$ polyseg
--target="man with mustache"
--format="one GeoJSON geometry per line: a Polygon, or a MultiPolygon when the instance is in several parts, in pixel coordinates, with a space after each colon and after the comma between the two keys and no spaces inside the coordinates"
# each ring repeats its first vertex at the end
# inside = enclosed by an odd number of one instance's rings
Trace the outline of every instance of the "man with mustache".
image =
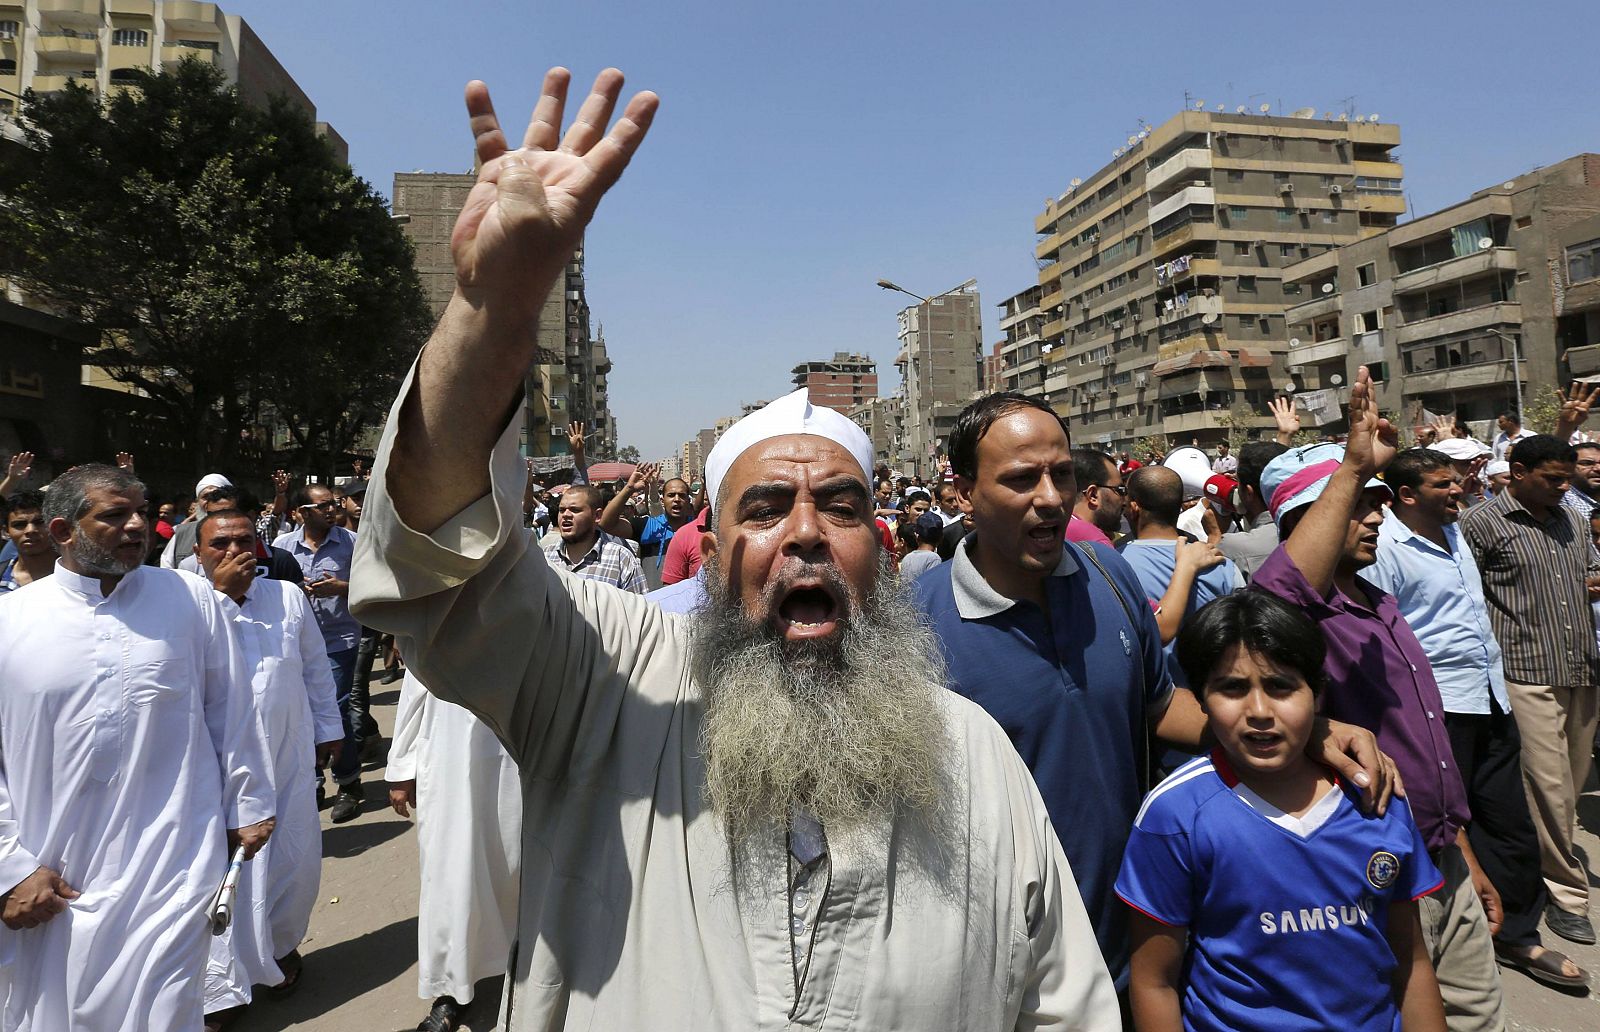
{"type": "Polygon", "coordinates": [[[1116,1028],[1116,1000],[1059,845],[1028,772],[995,723],[946,691],[932,637],[900,600],[872,518],[870,441],[852,422],[795,392],[728,429],[706,462],[713,526],[701,539],[710,603],[691,617],[669,616],[643,598],[554,570],[521,528],[520,385],[536,350],[529,329],[598,204],[644,138],[658,101],[640,93],[606,136],[623,78],[603,71],[564,138],[559,133],[569,73],[550,71],[522,147],[509,151],[481,82],[467,89],[482,171],[453,232],[458,288],[387,421],[358,548],[354,595],[362,619],[396,634],[409,665],[433,694],[469,708],[498,735],[521,768],[524,810],[522,896],[502,1025],[513,1031],[567,1027],[681,1029],[1116,1028]]]}

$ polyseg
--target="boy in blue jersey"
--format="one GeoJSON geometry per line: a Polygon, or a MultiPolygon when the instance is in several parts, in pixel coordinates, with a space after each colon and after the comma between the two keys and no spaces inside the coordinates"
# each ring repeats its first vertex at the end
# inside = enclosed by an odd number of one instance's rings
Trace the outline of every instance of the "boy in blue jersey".
{"type": "Polygon", "coordinates": [[[1216,600],[1193,617],[1179,634],[1177,656],[1204,708],[1218,749],[1181,767],[1151,793],[1138,814],[1115,890],[1133,910],[1130,1004],[1138,1031],[1338,1029],[1368,1032],[1444,1032],[1444,1009],[1420,929],[1416,901],[1443,883],[1403,800],[1395,798],[1384,816],[1363,814],[1357,793],[1304,755],[1322,681],[1325,646],[1320,630],[1299,610],[1264,592],[1242,592],[1216,600]]]}

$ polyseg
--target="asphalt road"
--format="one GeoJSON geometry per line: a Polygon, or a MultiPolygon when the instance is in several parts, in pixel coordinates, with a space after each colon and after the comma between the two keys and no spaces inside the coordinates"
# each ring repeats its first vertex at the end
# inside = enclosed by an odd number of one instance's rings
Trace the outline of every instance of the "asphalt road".
{"type": "MultiPolygon", "coordinates": [[[[300,989],[286,1000],[271,1000],[263,994],[229,1032],[274,1032],[290,1028],[310,1032],[403,1032],[414,1029],[431,1004],[416,997],[416,918],[419,883],[416,847],[410,821],[388,809],[381,764],[363,775],[368,788],[368,806],[356,820],[340,826],[330,825],[324,810],[324,861],[321,893],[302,952],[305,962],[300,989]]],[[[1520,973],[1501,970],[1513,1032],[1595,1032],[1600,1026],[1600,991],[1574,997],[1546,989],[1520,973]]],[[[1600,886],[1600,800],[1593,776],[1580,806],[1580,840],[1589,860],[1591,884],[1600,886]]],[[[475,1032],[495,1029],[500,987],[497,979],[481,983],[465,1027],[475,1032]]],[[[1563,950],[1600,981],[1600,948],[1575,946],[1545,932],[1545,945],[1563,950]]],[[[374,684],[373,712],[386,736],[390,731],[399,691],[374,684]]]]}

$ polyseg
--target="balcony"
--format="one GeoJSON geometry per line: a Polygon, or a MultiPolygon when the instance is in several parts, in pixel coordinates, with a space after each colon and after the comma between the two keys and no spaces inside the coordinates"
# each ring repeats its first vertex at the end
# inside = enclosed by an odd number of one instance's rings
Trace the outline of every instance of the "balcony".
{"type": "MultiPolygon", "coordinates": [[[[1405,395],[1455,391],[1492,386],[1501,386],[1513,382],[1513,363],[1509,360],[1500,360],[1472,365],[1456,366],[1445,369],[1404,374],[1401,378],[1405,395]]],[[[1527,363],[1523,361],[1521,365],[1522,380],[1525,384],[1528,379],[1527,363]]]]}
{"type": "Polygon", "coordinates": [[[219,52],[206,48],[201,48],[172,43],[164,43],[162,47],[162,66],[166,71],[175,71],[185,59],[193,58],[203,64],[217,66],[220,61],[219,52]]]}
{"type": "Polygon", "coordinates": [[[1197,411],[1162,417],[1162,431],[1168,434],[1187,433],[1218,428],[1221,424],[1219,420],[1228,415],[1228,409],[1221,407],[1213,409],[1202,409],[1197,411]]]}
{"type": "Polygon", "coordinates": [[[1344,358],[1348,353],[1348,342],[1343,336],[1313,343],[1302,342],[1298,347],[1292,346],[1285,356],[1286,362],[1290,365],[1314,365],[1331,360],[1344,358]]]}
{"type": "Polygon", "coordinates": [[[49,94],[65,88],[68,82],[77,79],[83,84],[92,88],[95,82],[92,78],[84,80],[77,76],[61,75],[42,75],[36,74],[32,79],[31,88],[41,94],[49,94]]]}
{"type": "Polygon", "coordinates": [[[1396,275],[1393,280],[1393,293],[1398,294],[1418,291],[1444,283],[1469,278],[1492,271],[1515,271],[1518,267],[1516,248],[1508,247],[1493,247],[1396,275]]]}
{"type": "MultiPolygon", "coordinates": [[[[1187,173],[1191,173],[1197,170],[1209,170],[1213,167],[1212,154],[1208,148],[1185,148],[1148,171],[1145,180],[1146,189],[1152,191],[1162,185],[1187,173]]],[[[1192,174],[1186,178],[1196,178],[1192,174]]]]}
{"type": "Polygon", "coordinates": [[[1396,334],[1396,341],[1400,346],[1432,338],[1463,333],[1473,330],[1503,326],[1520,326],[1522,320],[1520,303],[1500,302],[1413,321],[1408,321],[1399,328],[1396,334]]]}
{"type": "Polygon", "coordinates": [[[1209,186],[1188,186],[1164,200],[1151,206],[1148,215],[1148,220],[1152,225],[1169,216],[1192,205],[1202,204],[1211,205],[1215,203],[1214,189],[1209,186]]]}
{"type": "Polygon", "coordinates": [[[87,58],[89,63],[93,64],[97,51],[98,40],[94,34],[86,33],[81,35],[69,30],[40,32],[36,35],[35,50],[41,57],[51,59],[87,58]]]}
{"type": "Polygon", "coordinates": [[[1342,297],[1337,291],[1289,308],[1284,312],[1286,324],[1309,323],[1321,317],[1338,313],[1342,308],[1342,297]]]}
{"type": "Polygon", "coordinates": [[[194,0],[168,0],[163,5],[163,13],[165,22],[168,27],[188,31],[197,31],[216,30],[217,13],[216,4],[207,2],[194,2],[194,0]]]}
{"type": "Polygon", "coordinates": [[[111,15],[127,15],[151,17],[153,12],[152,0],[109,0],[108,6],[111,15]]]}
{"type": "Polygon", "coordinates": [[[38,7],[41,17],[62,24],[98,24],[101,19],[101,5],[99,0],[39,0],[38,7]]]}

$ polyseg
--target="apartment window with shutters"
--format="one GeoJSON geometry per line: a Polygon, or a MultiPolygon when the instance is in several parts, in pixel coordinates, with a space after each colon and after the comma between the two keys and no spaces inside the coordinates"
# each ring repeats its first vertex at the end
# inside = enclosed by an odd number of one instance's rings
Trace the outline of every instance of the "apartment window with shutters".
{"type": "Polygon", "coordinates": [[[1245,174],[1243,170],[1233,169],[1229,169],[1227,175],[1228,181],[1233,182],[1240,182],[1244,180],[1245,174]]]}
{"type": "Polygon", "coordinates": [[[7,40],[14,39],[20,31],[20,23],[14,20],[0,20],[0,40],[7,40]]]}
{"type": "Polygon", "coordinates": [[[0,59],[0,76],[9,75],[14,75],[17,70],[17,65],[15,59],[0,59]]]}
{"type": "Polygon", "coordinates": [[[149,35],[147,31],[140,29],[117,29],[112,32],[112,44],[119,46],[147,47],[149,43],[149,35]]]}
{"type": "Polygon", "coordinates": [[[1358,281],[1360,286],[1370,286],[1376,281],[1376,272],[1375,263],[1368,263],[1362,265],[1357,268],[1358,281]]]}
{"type": "Polygon", "coordinates": [[[1600,277],[1600,237],[1566,248],[1569,283],[1576,283],[1600,277]]]}
{"type": "Polygon", "coordinates": [[[1257,277],[1253,276],[1239,276],[1237,283],[1237,287],[1240,292],[1254,293],[1258,291],[1257,277]]]}

